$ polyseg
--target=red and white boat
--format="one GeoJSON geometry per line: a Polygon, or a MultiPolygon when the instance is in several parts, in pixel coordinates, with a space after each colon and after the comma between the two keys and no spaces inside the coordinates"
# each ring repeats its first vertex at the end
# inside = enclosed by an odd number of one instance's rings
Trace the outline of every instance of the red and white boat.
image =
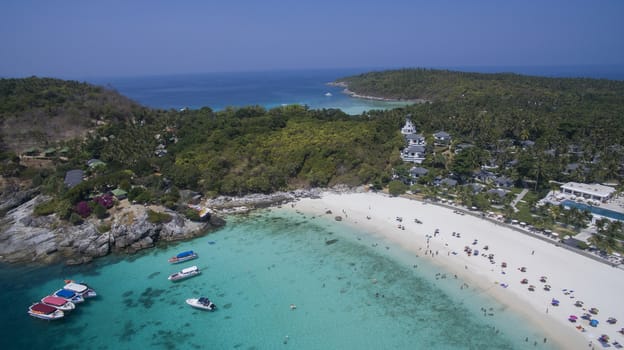
{"type": "Polygon", "coordinates": [[[64,317],[64,312],[54,307],[41,303],[36,303],[31,305],[28,310],[28,314],[34,317],[42,319],[51,320],[59,319],[64,317]]]}
{"type": "Polygon", "coordinates": [[[47,296],[42,299],[41,298],[41,303],[45,304],[46,305],[51,306],[63,311],[70,311],[74,309],[75,309],[75,304],[72,302],[60,297],[54,296],[47,296]]]}

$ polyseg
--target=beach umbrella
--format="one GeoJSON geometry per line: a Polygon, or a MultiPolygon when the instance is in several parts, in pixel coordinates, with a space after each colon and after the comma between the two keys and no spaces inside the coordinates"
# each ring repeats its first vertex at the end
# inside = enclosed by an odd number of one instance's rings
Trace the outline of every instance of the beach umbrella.
{"type": "Polygon", "coordinates": [[[569,318],[568,318],[570,322],[576,322],[578,318],[578,317],[574,315],[570,315],[569,318]]]}
{"type": "Polygon", "coordinates": [[[599,321],[595,319],[591,319],[593,320],[590,320],[590,326],[594,327],[598,327],[597,326],[599,323],[599,321]]]}
{"type": "Polygon", "coordinates": [[[559,301],[559,300],[553,298],[551,301],[551,304],[554,306],[558,306],[560,302],[559,301]]]}
{"type": "Polygon", "coordinates": [[[617,321],[618,320],[613,317],[609,317],[607,321],[607,322],[611,324],[615,324],[617,321]]]}
{"type": "Polygon", "coordinates": [[[594,308],[590,308],[589,312],[592,314],[596,315],[600,312],[599,311],[598,309],[593,307],[594,308]]]}
{"type": "Polygon", "coordinates": [[[575,304],[575,306],[580,307],[582,307],[584,303],[582,302],[584,301],[577,300],[575,304]]]}

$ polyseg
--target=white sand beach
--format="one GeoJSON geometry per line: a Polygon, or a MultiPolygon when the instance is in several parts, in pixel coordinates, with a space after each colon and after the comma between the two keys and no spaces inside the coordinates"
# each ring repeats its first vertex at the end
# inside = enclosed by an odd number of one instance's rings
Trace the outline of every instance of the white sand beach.
{"type": "Polygon", "coordinates": [[[338,194],[328,192],[323,194],[320,199],[302,199],[294,205],[295,209],[304,213],[331,217],[340,216],[345,224],[355,225],[365,231],[392,241],[405,249],[442,267],[470,284],[471,288],[479,288],[532,322],[549,335],[548,341],[556,344],[563,349],[587,349],[604,347],[597,338],[606,333],[610,338],[610,349],[614,341],[624,344],[624,336],[618,332],[624,325],[624,270],[593,260],[563,248],[516,231],[502,224],[497,224],[472,215],[461,215],[448,208],[424,202],[374,193],[360,193],[338,194]],[[600,322],[597,327],[590,326],[588,321],[580,317],[596,307],[600,312],[592,317],[600,322]],[[466,246],[480,251],[478,255],[468,255],[465,251],[466,246]],[[578,319],[574,324],[568,320],[570,315],[576,315],[578,319]],[[606,321],[610,317],[616,318],[618,323],[610,324],[606,321]],[[552,306],[552,298],[559,300],[559,306],[552,306]],[[583,301],[583,307],[575,306],[577,301],[583,301]],[[544,289],[545,284],[551,286],[549,291],[544,289]],[[494,254],[493,260],[488,258],[488,254],[494,254]],[[540,281],[542,275],[546,277],[545,282],[540,281]],[[529,283],[520,283],[525,277],[529,283]],[[528,289],[531,285],[535,287],[533,292],[528,289]],[[506,268],[501,267],[503,262],[507,264],[506,268]]]}

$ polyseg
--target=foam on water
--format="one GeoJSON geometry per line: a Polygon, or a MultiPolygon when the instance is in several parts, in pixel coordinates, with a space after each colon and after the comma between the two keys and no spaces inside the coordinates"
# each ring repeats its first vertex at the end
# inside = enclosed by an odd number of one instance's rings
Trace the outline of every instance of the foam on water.
{"type": "Polygon", "coordinates": [[[461,280],[442,278],[444,272],[424,261],[374,237],[322,218],[307,217],[290,211],[276,210],[244,217],[230,218],[226,227],[205,237],[165,248],[150,250],[130,258],[108,257],[83,267],[1,268],[3,295],[1,306],[8,317],[2,317],[0,345],[3,349],[73,349],[88,346],[92,349],[131,349],[142,348],[165,349],[191,348],[202,349],[273,349],[277,348],[316,349],[519,349],[528,347],[524,337],[529,337],[530,348],[549,349],[550,343],[533,346],[533,342],[544,338],[539,332],[477,291],[460,289],[461,280]],[[29,317],[25,312],[29,303],[61,287],[64,278],[83,279],[97,290],[99,296],[80,305],[63,320],[48,322],[29,317]],[[167,280],[167,275],[192,264],[203,270],[201,275],[175,284],[167,280]],[[202,312],[185,305],[185,298],[208,296],[218,307],[216,312],[202,312]],[[199,259],[177,265],[167,264],[167,258],[190,248],[199,253],[199,259]]]}

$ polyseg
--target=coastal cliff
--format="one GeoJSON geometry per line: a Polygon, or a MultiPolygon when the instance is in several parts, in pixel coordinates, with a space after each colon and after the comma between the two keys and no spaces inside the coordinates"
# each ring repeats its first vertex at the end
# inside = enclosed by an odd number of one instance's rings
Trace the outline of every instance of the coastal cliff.
{"type": "Polygon", "coordinates": [[[139,250],[152,247],[159,241],[173,241],[187,239],[203,235],[213,229],[223,226],[226,222],[214,215],[206,222],[194,222],[173,211],[167,210],[161,207],[130,204],[126,201],[113,209],[110,217],[102,222],[98,220],[87,220],[83,224],[75,226],[60,220],[54,215],[34,217],[33,210],[36,205],[48,199],[45,195],[39,195],[9,211],[0,221],[0,263],[50,263],[65,262],[70,265],[89,262],[94,258],[107,255],[112,252],[133,253],[139,250]],[[171,220],[165,223],[153,223],[148,220],[148,210],[164,212],[170,216],[171,220]]]}
{"type": "MultiPolygon", "coordinates": [[[[90,219],[79,225],[73,225],[60,219],[54,214],[46,216],[37,216],[32,213],[37,205],[50,199],[42,194],[34,196],[29,192],[15,192],[14,205],[0,221],[0,263],[33,263],[46,264],[64,262],[69,265],[87,263],[98,257],[106,256],[111,253],[124,253],[131,254],[143,249],[154,247],[157,242],[168,242],[189,239],[207,234],[211,231],[225,225],[221,215],[247,212],[254,209],[287,203],[306,197],[313,198],[321,193],[321,189],[313,189],[267,194],[255,194],[242,197],[221,196],[206,201],[205,205],[217,213],[204,222],[191,221],[178,213],[160,206],[149,206],[138,204],[131,204],[126,200],[120,202],[112,209],[108,218],[104,220],[90,219]],[[150,223],[148,211],[165,213],[172,219],[162,223],[150,223]]],[[[335,191],[348,191],[347,187],[337,186],[335,191]]]]}

